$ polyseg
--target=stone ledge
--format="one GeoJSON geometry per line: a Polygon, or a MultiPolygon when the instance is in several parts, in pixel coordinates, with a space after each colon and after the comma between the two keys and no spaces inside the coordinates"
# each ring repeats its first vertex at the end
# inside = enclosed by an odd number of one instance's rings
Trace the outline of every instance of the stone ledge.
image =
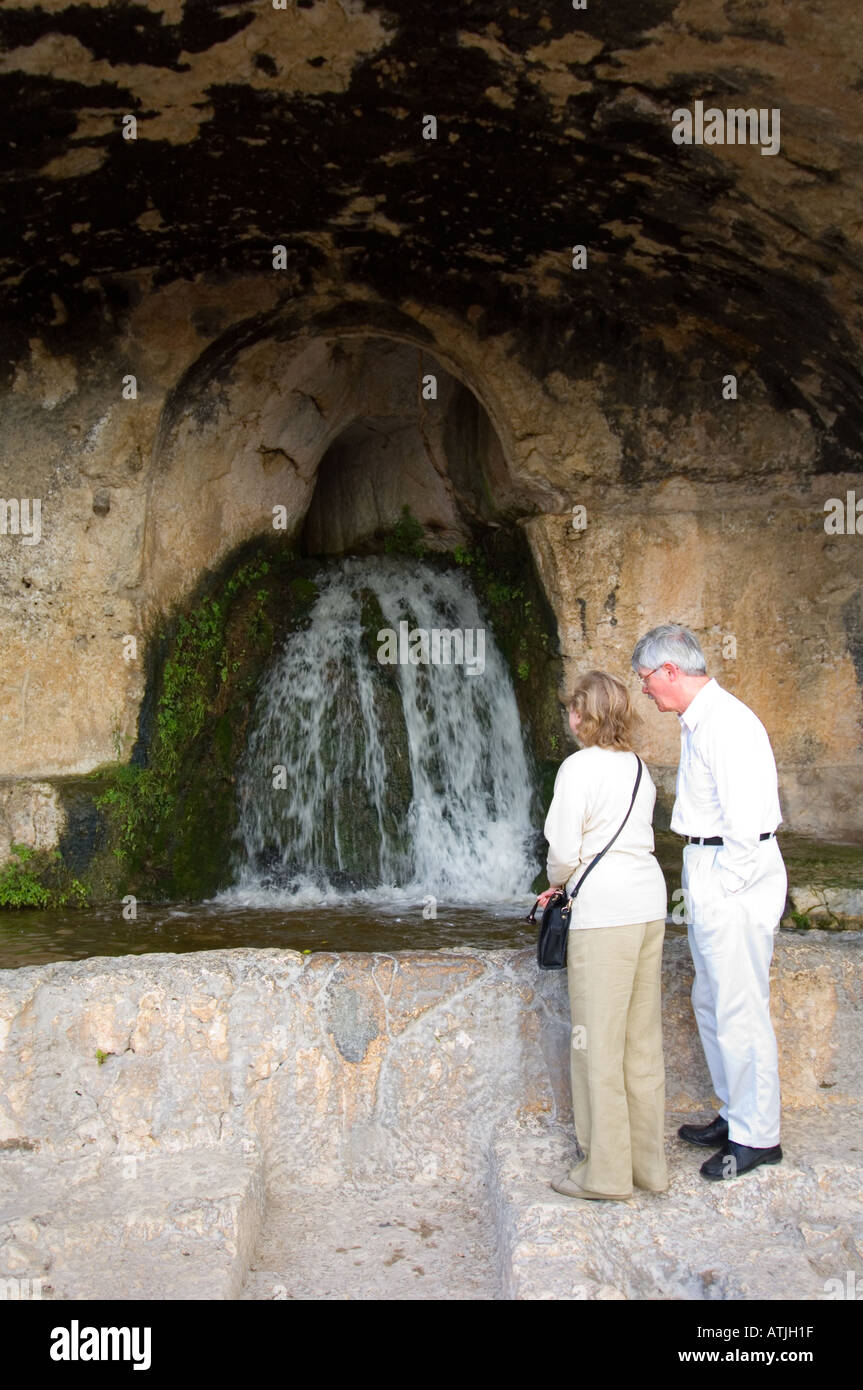
{"type": "MultiPolygon", "coordinates": [[[[478,1211],[475,1279],[455,1281],[466,1297],[480,1297],[502,1274],[510,1298],[819,1298],[826,1281],[863,1265],[863,1065],[859,1019],[863,996],[863,934],[779,933],[773,970],[772,1003],[780,1053],[784,1163],[725,1185],[706,1185],[698,1174],[699,1154],[674,1138],[677,1124],[710,1104],[710,1086],[688,1000],[693,968],[684,938],[665,941],[663,994],[672,1189],[659,1197],[639,1193],[632,1206],[579,1208],[551,1192],[549,1181],[570,1166],[573,1147],[568,1074],[569,1024],[565,975],[537,971],[532,950],[302,955],[273,949],[88,959],[0,973],[0,1275],[49,1281],[58,1297],[270,1297],[280,1281],[298,1297],[342,1297],[336,1277],[348,1239],[332,1240],[334,1263],[318,1262],[324,1294],[292,1274],[304,1247],[300,1193],[312,1191],[331,1224],[369,1218],[363,1203],[397,1191],[413,1192],[459,1263],[456,1206],[478,1211]],[[264,1215],[264,1185],[269,1212],[285,1222],[282,1252],[255,1240],[264,1215]],[[263,1279],[242,1282],[253,1265],[263,1279]]],[[[417,1297],[419,1274],[403,1290],[388,1266],[368,1275],[387,1297],[417,1297]]],[[[428,1297],[442,1296],[447,1276],[442,1246],[423,1268],[428,1297]]]]}
{"type": "MultiPolygon", "coordinates": [[[[91,959],[0,971],[0,1143],[35,1144],[44,1155],[163,1153],[249,1144],[263,1153],[269,1181],[289,1187],[371,1177],[461,1177],[480,1170],[495,1127],[510,1116],[570,1119],[568,1001],[562,972],[538,972],[532,950],[301,954],[273,949],[91,959]]],[[[772,1009],[779,1047],[783,1108],[839,1109],[863,1102],[863,933],[779,933],[772,972],[772,1009]]],[[[710,1084],[689,1001],[693,969],[686,940],[666,939],[663,970],[663,1018],[669,1108],[696,1111],[710,1101],[710,1084]]]]}
{"type": "Polygon", "coordinates": [[[191,1150],[177,1155],[118,1155],[111,1159],[92,1156],[60,1162],[40,1155],[0,1153],[0,1278],[43,1279],[42,1298],[99,1300],[230,1299],[238,1297],[263,1217],[264,1191],[259,1160],[228,1151],[191,1150]]]}
{"type": "Polygon", "coordinates": [[[863,1106],[842,1114],[842,1124],[816,1110],[783,1115],[783,1162],[726,1183],[707,1183],[697,1171],[710,1151],[700,1151],[676,1138],[677,1125],[692,1115],[669,1116],[667,1142],[671,1188],[661,1195],[637,1191],[629,1203],[606,1203],[563,1198],[550,1189],[550,1181],[565,1174],[576,1158],[574,1139],[564,1126],[503,1126],[490,1151],[491,1199],[495,1210],[505,1297],[518,1300],[671,1300],[824,1299],[826,1281],[863,1268],[863,1106]]]}

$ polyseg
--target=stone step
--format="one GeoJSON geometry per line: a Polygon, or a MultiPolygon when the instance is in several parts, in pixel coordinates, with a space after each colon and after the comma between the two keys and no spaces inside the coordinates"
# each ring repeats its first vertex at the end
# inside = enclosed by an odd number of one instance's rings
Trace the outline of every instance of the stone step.
{"type": "Polygon", "coordinates": [[[300,1300],[339,1299],[685,1300],[823,1299],[863,1269],[863,1107],[836,1106],[783,1114],[784,1163],[728,1183],[706,1184],[697,1171],[705,1154],[676,1139],[677,1124],[693,1115],[669,1116],[668,1148],[671,1188],[665,1195],[637,1192],[630,1203],[580,1202],[558,1196],[548,1184],[567,1171],[576,1153],[568,1126],[509,1122],[498,1130],[490,1149],[487,1185],[463,1182],[347,1183],[272,1194],[265,1213],[262,1174],[258,1158],[230,1151],[198,1150],[156,1156],[53,1158],[31,1154],[0,1154],[0,1274],[5,1298],[16,1297],[9,1281],[42,1281],[42,1299],[300,1300]]]}
{"type": "MultiPolygon", "coordinates": [[[[36,1154],[0,1153],[0,1279],[17,1281],[42,1279],[41,1298],[61,1299],[163,1300],[230,1299],[238,1296],[255,1245],[264,1209],[264,1191],[259,1158],[227,1150],[195,1150],[167,1154],[59,1159],[36,1154]]],[[[14,1297],[15,1285],[5,1284],[5,1297],[14,1297]]]]}
{"type": "Polygon", "coordinates": [[[858,1284],[863,1272],[863,1107],[836,1107],[832,1112],[811,1110],[783,1113],[783,1162],[726,1183],[707,1183],[697,1170],[710,1150],[699,1151],[676,1138],[677,1125],[694,1116],[669,1117],[668,1149],[671,1189],[662,1195],[637,1192],[629,1203],[604,1203],[559,1197],[549,1186],[550,1181],[566,1173],[575,1160],[575,1144],[568,1127],[508,1124],[497,1132],[490,1154],[490,1190],[497,1225],[504,1297],[519,1300],[686,1300],[823,1299],[855,1270],[858,1284]]]}
{"type": "Polygon", "coordinates": [[[491,1300],[501,1297],[495,1258],[495,1240],[486,1197],[476,1181],[416,1179],[357,1183],[350,1179],[336,1185],[283,1189],[269,1202],[266,1221],[241,1297],[245,1300],[384,1300],[388,1301],[491,1300]]]}

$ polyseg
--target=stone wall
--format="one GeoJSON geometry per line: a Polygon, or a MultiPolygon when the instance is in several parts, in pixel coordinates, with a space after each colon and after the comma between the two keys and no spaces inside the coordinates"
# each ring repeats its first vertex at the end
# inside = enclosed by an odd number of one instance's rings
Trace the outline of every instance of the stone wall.
{"type": "MultiPolygon", "coordinates": [[[[0,539],[0,775],[17,780],[26,839],[38,843],[47,779],[90,771],[134,739],[144,691],[144,652],[165,613],[241,543],[273,530],[273,507],[284,507],[284,539],[328,552],[365,541],[409,504],[436,546],[452,547],[478,526],[523,525],[556,616],[568,674],[594,663],[625,671],[637,635],[663,619],[688,621],[702,637],[718,677],[759,712],[777,747],[786,824],[830,838],[863,838],[863,545],[858,534],[825,534],[824,502],[862,489],[860,434],[863,419],[858,22],[838,0],[807,9],[734,0],[707,16],[700,0],[533,12],[452,1],[387,10],[331,1],[222,10],[149,0],[132,27],[124,7],[17,2],[0,12],[0,81],[21,126],[9,149],[19,206],[0,261],[4,306],[0,368],[0,490],[5,501],[42,503],[38,544],[9,522],[0,539]],[[782,112],[782,147],[773,157],[739,145],[680,147],[671,141],[672,112],[702,99],[782,112]],[[425,114],[437,113],[438,140],[422,139],[425,114]],[[419,389],[429,372],[439,377],[436,401],[419,389]],[[586,269],[572,268],[572,245],[586,245],[586,269]],[[122,137],[127,115],[138,119],[136,142],[122,137]],[[138,657],[124,658],[125,636],[139,638],[138,657]],[[586,507],[584,530],[572,528],[573,506],[586,507]]],[[[644,748],[662,782],[674,764],[675,726],[648,709],[644,748]]]]}
{"type": "MultiPolygon", "coordinates": [[[[86,771],[114,757],[118,739],[133,740],[144,690],[144,653],[161,617],[244,540],[273,533],[273,508],[283,508],[285,544],[309,537],[315,550],[341,550],[396,522],[405,504],[424,522],[432,547],[469,543],[471,527],[524,524],[558,627],[567,676],[595,664],[626,674],[634,640],[659,620],[685,621],[700,634],[714,674],[758,712],[774,740],[787,827],[839,840],[863,837],[863,727],[860,588],[863,554],[856,536],[826,536],[822,499],[845,491],[849,477],[797,476],[790,470],[757,480],[655,476],[638,483],[604,482],[595,438],[602,417],[571,387],[560,396],[484,345],[484,379],[475,369],[476,345],[440,318],[434,354],[378,338],[259,343],[193,382],[176,343],[171,353],[180,396],[148,382],[153,403],[116,401],[118,377],[102,379],[98,399],[67,404],[66,468],[48,464],[52,446],[45,422],[30,412],[7,457],[45,460],[41,486],[29,474],[28,492],[44,494],[40,545],[2,537],[2,633],[7,653],[0,704],[0,765],[6,776],[41,784],[51,776],[86,771]],[[458,377],[481,392],[483,440],[471,460],[459,420],[458,377]],[[419,376],[435,369],[441,399],[416,408],[419,376]],[[138,658],[124,659],[124,637],[138,638],[138,658]],[[585,507],[583,530],[573,526],[573,506],[585,507]]],[[[644,750],[660,782],[667,785],[676,761],[677,723],[646,707],[644,750]]],[[[25,489],[7,476],[7,497],[25,489]]]]}
{"type": "MultiPolygon", "coordinates": [[[[0,1149],[57,1157],[155,1156],[196,1149],[262,1153],[268,1187],[334,1183],[347,1178],[455,1178],[480,1172],[496,1127],[505,1121],[570,1120],[566,977],[537,971],[532,951],[473,951],[466,949],[426,953],[311,955],[273,949],[97,959],[0,972],[0,1149]]],[[[804,937],[779,935],[772,977],[772,1011],[779,1044],[783,1107],[828,1111],[840,1126],[843,1109],[860,1105],[863,935],[814,932],[804,937]]],[[[710,1105],[710,1085],[690,1008],[691,961],[683,938],[666,942],[663,987],[668,1110],[695,1114],[710,1105]]]]}

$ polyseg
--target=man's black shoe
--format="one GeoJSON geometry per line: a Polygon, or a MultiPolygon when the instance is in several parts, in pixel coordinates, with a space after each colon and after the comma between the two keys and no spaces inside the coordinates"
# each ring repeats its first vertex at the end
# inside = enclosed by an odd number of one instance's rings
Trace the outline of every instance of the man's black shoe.
{"type": "Polygon", "coordinates": [[[701,1126],[685,1124],[679,1128],[678,1135],[688,1143],[702,1147],[713,1147],[718,1143],[722,1143],[728,1139],[728,1121],[718,1115],[709,1124],[701,1126]]]}
{"type": "Polygon", "coordinates": [[[740,1176],[762,1164],[774,1164],[780,1162],[783,1157],[780,1145],[766,1148],[749,1147],[729,1140],[721,1150],[710,1157],[701,1167],[700,1171],[703,1177],[709,1180],[727,1180],[740,1176]]]}

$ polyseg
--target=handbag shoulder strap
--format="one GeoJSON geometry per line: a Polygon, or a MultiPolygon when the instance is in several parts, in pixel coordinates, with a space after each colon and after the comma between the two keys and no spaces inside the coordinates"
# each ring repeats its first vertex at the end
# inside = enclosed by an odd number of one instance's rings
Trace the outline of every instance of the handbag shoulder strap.
{"type": "Polygon", "coordinates": [[[634,804],[641,780],[643,764],[639,756],[635,754],[638,766],[635,782],[629,806],[623,821],[608,844],[594,858],[569,895],[570,903],[574,900],[586,878],[618,837],[628,820],[634,804]]]}

